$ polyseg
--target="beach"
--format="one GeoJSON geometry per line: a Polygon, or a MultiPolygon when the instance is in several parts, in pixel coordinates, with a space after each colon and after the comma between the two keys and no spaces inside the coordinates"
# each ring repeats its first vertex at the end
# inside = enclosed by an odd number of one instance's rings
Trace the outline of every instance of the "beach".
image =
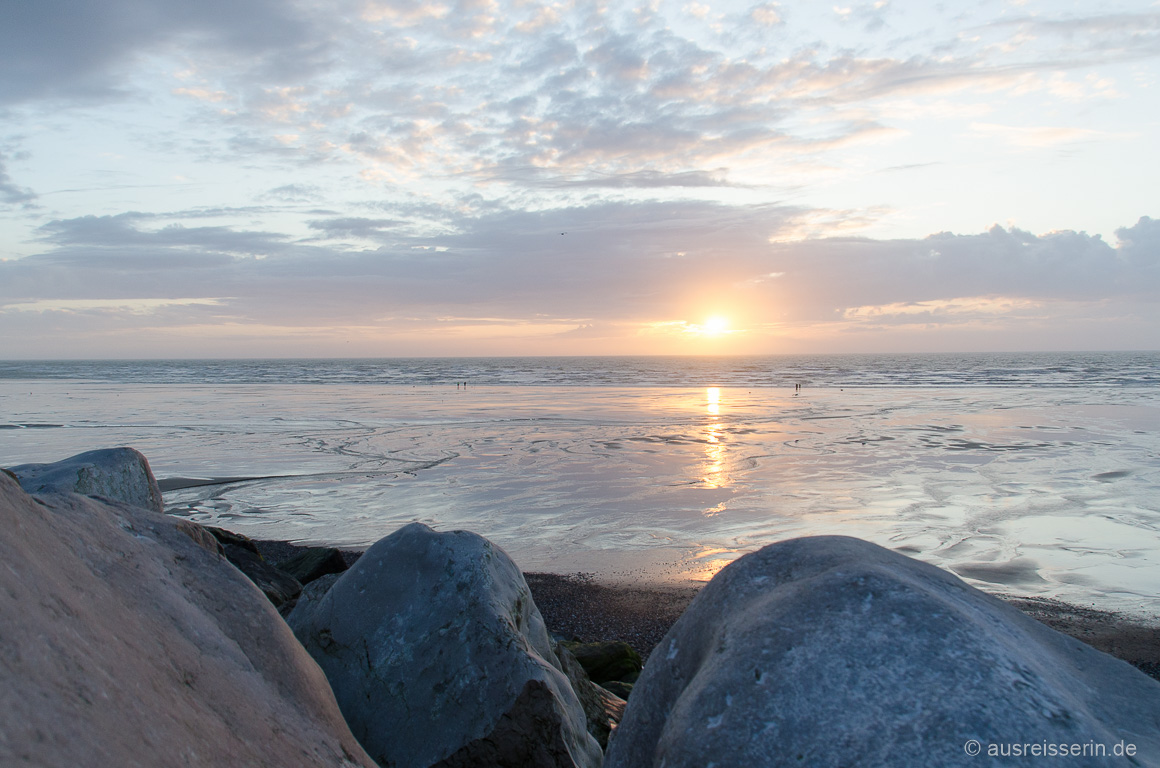
{"type": "MultiPolygon", "coordinates": [[[[314,749],[326,764],[397,763],[382,751],[429,749],[435,733],[485,755],[453,764],[492,764],[489,755],[550,741],[565,728],[590,766],[642,764],[640,743],[652,740],[651,711],[661,708],[667,718],[684,716],[674,697],[692,705],[719,689],[727,711],[744,724],[729,730],[752,736],[751,722],[801,721],[784,737],[797,739],[792,754],[828,748],[827,731],[851,734],[854,722],[863,739],[915,729],[915,701],[924,712],[921,739],[941,734],[941,750],[957,746],[963,735],[986,737],[995,746],[1012,730],[1054,727],[1039,743],[1070,749],[1076,726],[1122,739],[1117,743],[1085,742],[1090,750],[1153,751],[1157,688],[1156,626],[1051,600],[1007,597],[1006,604],[945,572],[853,537],[814,537],[778,542],[731,563],[700,590],[646,582],[612,585],[590,575],[522,573],[501,548],[470,531],[438,532],[418,523],[407,525],[365,551],[313,550],[280,540],[257,541],[169,516],[146,457],[130,448],[99,450],[49,465],[24,465],[0,473],[9,615],[20,615],[15,638],[6,638],[6,656],[37,638],[56,637],[48,652],[23,662],[8,709],[21,754],[75,751],[72,738],[44,738],[74,721],[102,765],[111,752],[141,747],[142,735],[123,739],[92,713],[93,692],[101,689],[108,706],[99,709],[154,736],[166,725],[157,764],[213,748],[235,755],[244,749],[270,754],[266,738],[301,755],[314,749]],[[484,747],[464,727],[497,707],[484,747]],[[412,740],[368,723],[395,724],[420,712],[412,740]],[[259,734],[224,745],[205,730],[259,734]],[[516,687],[538,693],[513,699],[505,675],[516,675],[516,687]],[[312,717],[283,725],[309,705],[312,717]]],[[[678,753],[718,756],[728,745],[688,743],[678,753]]],[[[724,716],[694,717],[715,738],[724,716]]],[[[978,737],[962,741],[968,758],[983,749],[978,737]]],[[[762,756],[785,744],[781,737],[759,747],[762,756]]],[[[549,765],[541,755],[518,764],[549,765]]]]}
{"type": "MultiPolygon", "coordinates": [[[[558,637],[584,642],[621,641],[629,644],[646,660],[699,592],[700,586],[656,582],[606,583],[587,573],[564,574],[525,572],[524,577],[549,630],[558,637]]],[[[1056,600],[1001,594],[999,598],[1055,630],[1080,640],[1097,649],[1128,662],[1152,677],[1160,680],[1160,624],[1117,612],[1077,606],[1056,600]]],[[[283,541],[254,540],[258,550],[269,563],[276,563],[288,559],[308,548],[283,541]]],[[[347,550],[342,553],[348,565],[353,565],[362,554],[357,550],[347,550]]]]}
{"type": "Polygon", "coordinates": [[[77,379],[47,378],[44,367],[0,379],[0,464],[51,461],[91,448],[130,444],[145,453],[164,489],[168,513],[261,539],[361,550],[409,521],[478,532],[503,547],[526,573],[589,574],[597,584],[698,586],[743,553],[796,536],[835,534],[857,536],[950,570],[988,592],[1054,600],[1145,619],[1156,619],[1160,576],[1160,407],[1147,358],[951,359],[945,357],[849,360],[821,356],[780,370],[777,359],[725,361],[421,361],[410,368],[387,361],[268,361],[148,364],[78,365],[77,379]]]}

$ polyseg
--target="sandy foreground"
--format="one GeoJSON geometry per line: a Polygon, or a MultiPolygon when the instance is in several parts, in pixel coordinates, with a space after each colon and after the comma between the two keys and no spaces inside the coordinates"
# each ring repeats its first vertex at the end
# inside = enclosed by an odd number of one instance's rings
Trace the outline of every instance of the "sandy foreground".
{"type": "MultiPolygon", "coordinates": [[[[683,586],[657,583],[625,584],[603,584],[587,574],[524,573],[525,578],[549,631],[587,642],[613,640],[625,641],[646,658],[700,590],[696,585],[683,586]]],[[[1160,626],[1150,625],[1116,612],[1078,606],[1050,599],[999,594],[998,597],[1059,632],[1072,636],[1099,650],[1128,662],[1155,678],[1160,680],[1160,626]]],[[[276,564],[305,549],[287,542],[254,540],[266,561],[276,564]]],[[[362,553],[355,551],[343,551],[348,564],[352,564],[362,553]]]]}

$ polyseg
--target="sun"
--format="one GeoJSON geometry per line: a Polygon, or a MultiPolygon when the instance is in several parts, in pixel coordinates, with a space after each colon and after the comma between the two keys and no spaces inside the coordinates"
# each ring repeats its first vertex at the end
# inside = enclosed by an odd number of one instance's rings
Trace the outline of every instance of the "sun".
{"type": "Polygon", "coordinates": [[[701,333],[705,335],[714,336],[724,334],[729,330],[730,324],[728,318],[720,315],[707,317],[701,327],[701,333]]]}

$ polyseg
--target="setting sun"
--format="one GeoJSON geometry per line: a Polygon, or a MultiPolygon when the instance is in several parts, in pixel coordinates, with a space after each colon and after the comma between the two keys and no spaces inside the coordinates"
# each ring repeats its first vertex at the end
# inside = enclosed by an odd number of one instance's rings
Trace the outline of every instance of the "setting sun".
{"type": "Polygon", "coordinates": [[[718,335],[727,332],[730,324],[728,318],[721,316],[712,316],[707,318],[701,327],[700,332],[706,335],[718,335]]]}

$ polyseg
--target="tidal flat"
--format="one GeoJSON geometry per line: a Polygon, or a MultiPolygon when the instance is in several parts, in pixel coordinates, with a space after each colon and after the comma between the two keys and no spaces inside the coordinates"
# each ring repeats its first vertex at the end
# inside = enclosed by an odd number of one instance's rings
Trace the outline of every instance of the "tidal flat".
{"type": "Polygon", "coordinates": [[[709,370],[703,381],[731,381],[733,386],[655,386],[655,376],[641,384],[471,383],[438,378],[422,383],[219,380],[0,379],[0,464],[52,461],[92,448],[129,444],[146,454],[164,488],[168,512],[258,538],[362,549],[409,521],[480,532],[507,550],[525,572],[590,574],[603,584],[697,585],[745,552],[790,537],[823,534],[855,535],[951,570],[986,591],[1042,598],[1154,620],[1160,582],[1160,407],[1155,386],[1028,384],[989,386],[942,381],[927,385],[771,387],[754,373],[713,376],[709,370]]]}

